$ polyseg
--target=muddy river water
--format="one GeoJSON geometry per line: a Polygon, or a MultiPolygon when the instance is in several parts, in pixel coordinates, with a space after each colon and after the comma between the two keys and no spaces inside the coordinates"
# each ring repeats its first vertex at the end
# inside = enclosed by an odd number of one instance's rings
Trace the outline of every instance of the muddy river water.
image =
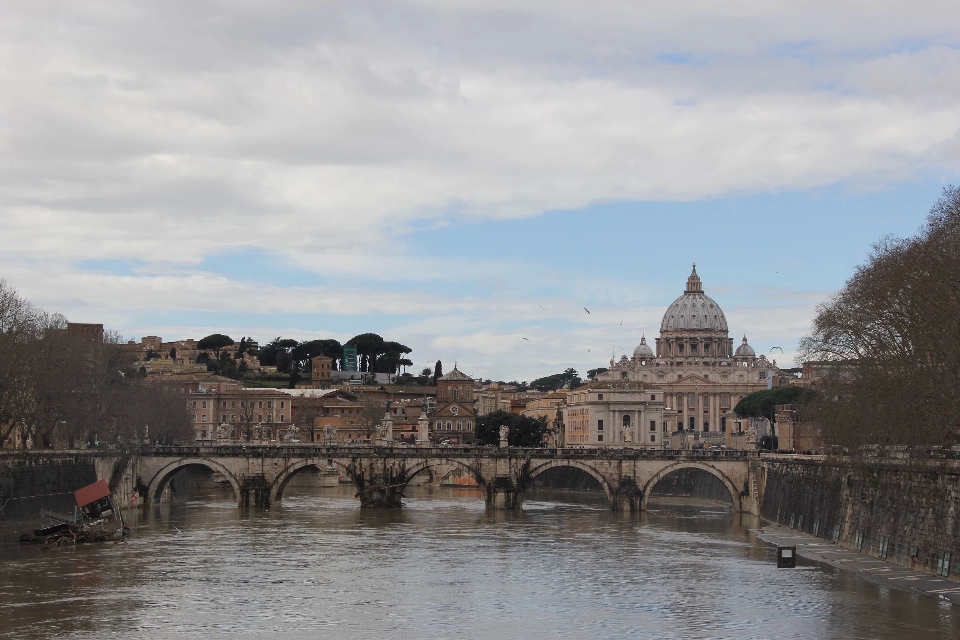
{"type": "Polygon", "coordinates": [[[280,507],[240,513],[229,490],[207,490],[175,503],[155,506],[136,515],[134,531],[126,543],[82,546],[49,551],[6,543],[0,550],[0,637],[23,638],[673,638],[881,638],[899,639],[960,638],[960,621],[954,606],[931,596],[890,590],[867,582],[849,572],[803,563],[795,570],[776,569],[774,550],[750,533],[760,522],[732,514],[722,505],[661,504],[643,515],[612,514],[594,494],[558,491],[528,494],[522,513],[488,513],[478,492],[470,489],[410,488],[402,511],[361,511],[350,487],[289,488],[280,507]]]}

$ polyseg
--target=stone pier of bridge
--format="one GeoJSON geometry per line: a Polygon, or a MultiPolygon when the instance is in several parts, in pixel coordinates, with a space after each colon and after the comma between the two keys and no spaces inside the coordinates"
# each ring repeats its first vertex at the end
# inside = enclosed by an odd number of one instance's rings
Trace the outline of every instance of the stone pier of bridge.
{"type": "Polygon", "coordinates": [[[734,511],[758,514],[760,501],[757,489],[758,458],[754,452],[728,451],[658,451],[631,449],[559,449],[460,447],[291,446],[265,447],[218,446],[214,447],[165,447],[142,450],[138,462],[138,484],[147,504],[158,500],[173,475],[188,466],[203,466],[223,476],[232,485],[240,508],[279,504],[289,480],[304,469],[311,468],[334,473],[354,484],[362,508],[400,508],[407,484],[422,472],[441,476],[454,470],[473,479],[485,497],[487,508],[509,510],[522,508],[524,494],[537,476],[553,468],[576,468],[595,478],[603,488],[613,511],[644,511],[652,489],[666,475],[684,469],[696,468],[717,477],[729,491],[734,511]]]}

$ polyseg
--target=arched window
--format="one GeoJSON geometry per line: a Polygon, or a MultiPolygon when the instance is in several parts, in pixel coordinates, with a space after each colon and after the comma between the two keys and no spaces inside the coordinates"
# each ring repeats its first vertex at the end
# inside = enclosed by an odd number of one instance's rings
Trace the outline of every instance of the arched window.
{"type": "Polygon", "coordinates": [[[631,425],[631,417],[628,415],[624,415],[623,417],[622,424],[623,422],[623,427],[630,427],[631,425]]]}
{"type": "Polygon", "coordinates": [[[455,400],[459,398],[459,388],[454,386],[451,390],[451,398],[455,400]]]}

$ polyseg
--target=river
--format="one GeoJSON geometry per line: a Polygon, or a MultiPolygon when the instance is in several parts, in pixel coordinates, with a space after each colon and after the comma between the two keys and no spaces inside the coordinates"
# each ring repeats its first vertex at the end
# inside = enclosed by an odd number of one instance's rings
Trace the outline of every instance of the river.
{"type": "Polygon", "coordinates": [[[185,501],[151,507],[135,516],[135,530],[125,544],[88,545],[49,551],[9,543],[0,548],[0,636],[15,638],[479,638],[909,638],[913,640],[960,637],[957,611],[949,604],[931,596],[888,590],[842,570],[804,564],[793,570],[776,569],[774,550],[749,532],[760,524],[753,518],[734,515],[722,505],[661,504],[643,515],[611,513],[597,496],[581,492],[542,492],[527,496],[522,513],[487,513],[478,491],[468,489],[410,488],[402,511],[361,511],[350,487],[324,489],[290,487],[280,507],[240,513],[229,490],[205,490],[185,501]]]}

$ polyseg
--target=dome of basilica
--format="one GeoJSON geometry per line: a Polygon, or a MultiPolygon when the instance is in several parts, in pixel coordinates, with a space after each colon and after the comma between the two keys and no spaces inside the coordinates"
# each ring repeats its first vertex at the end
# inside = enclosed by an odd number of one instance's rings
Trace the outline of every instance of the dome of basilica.
{"type": "Polygon", "coordinates": [[[640,344],[635,349],[633,353],[634,358],[643,360],[653,358],[654,356],[653,350],[647,344],[644,336],[642,336],[640,344]]]}
{"type": "Polygon", "coordinates": [[[676,299],[668,308],[664,315],[661,325],[661,332],[679,330],[707,330],[727,333],[728,329],[727,321],[722,311],[717,303],[703,292],[702,284],[694,266],[692,272],[688,279],[686,288],[683,295],[676,299]]]}
{"type": "Polygon", "coordinates": [[[748,343],[746,336],[744,336],[741,345],[736,349],[735,354],[736,357],[755,357],[756,355],[755,351],[748,343]]]}

